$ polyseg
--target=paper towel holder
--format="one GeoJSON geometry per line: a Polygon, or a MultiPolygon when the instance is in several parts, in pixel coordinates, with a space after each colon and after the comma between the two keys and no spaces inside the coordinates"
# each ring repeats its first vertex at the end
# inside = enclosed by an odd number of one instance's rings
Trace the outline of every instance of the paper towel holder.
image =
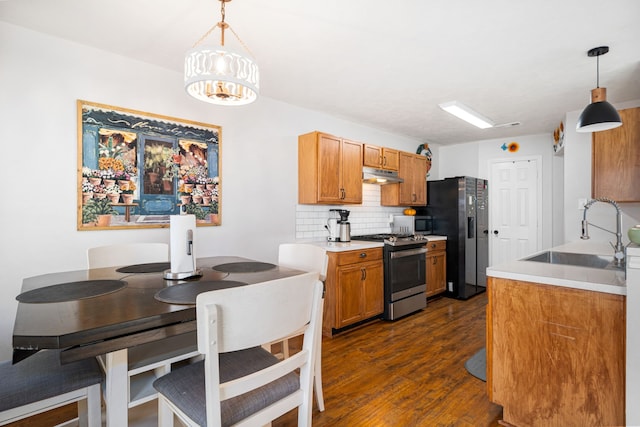
{"type": "MultiPolygon", "coordinates": [[[[194,256],[193,247],[193,229],[187,229],[186,232],[185,241],[186,245],[185,250],[185,254],[191,258],[192,262],[192,270],[184,272],[174,272],[170,269],[164,271],[164,280],[182,280],[196,277],[200,277],[203,275],[202,270],[196,268],[196,261],[194,256]]],[[[172,248],[173,250],[177,250],[177,248],[172,248]]]]}
{"type": "Polygon", "coordinates": [[[191,278],[200,277],[203,275],[202,270],[196,269],[190,272],[180,272],[174,273],[169,269],[164,271],[164,280],[183,280],[191,278]]]}

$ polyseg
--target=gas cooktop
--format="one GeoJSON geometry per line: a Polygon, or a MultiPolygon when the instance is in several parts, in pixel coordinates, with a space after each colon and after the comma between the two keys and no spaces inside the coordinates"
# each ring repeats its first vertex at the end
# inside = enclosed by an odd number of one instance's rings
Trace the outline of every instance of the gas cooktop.
{"type": "Polygon", "coordinates": [[[351,236],[351,240],[370,241],[383,242],[386,244],[393,246],[399,246],[421,244],[427,244],[427,236],[421,235],[400,234],[384,233],[379,234],[351,236]]]}

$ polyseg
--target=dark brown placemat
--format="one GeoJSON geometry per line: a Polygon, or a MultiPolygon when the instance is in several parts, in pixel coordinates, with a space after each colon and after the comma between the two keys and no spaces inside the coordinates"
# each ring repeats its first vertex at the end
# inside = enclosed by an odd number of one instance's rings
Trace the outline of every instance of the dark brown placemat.
{"type": "Polygon", "coordinates": [[[243,273],[260,272],[269,270],[273,269],[277,266],[269,263],[259,262],[235,262],[233,263],[221,264],[213,267],[213,269],[218,271],[230,273],[243,273]]]}
{"type": "Polygon", "coordinates": [[[195,304],[197,295],[204,292],[229,288],[247,285],[247,283],[234,281],[219,280],[221,281],[203,281],[184,283],[171,286],[161,290],[153,296],[159,301],[171,304],[195,304]]]}
{"type": "Polygon", "coordinates": [[[71,301],[100,296],[120,290],[128,283],[121,280],[88,280],[86,281],[81,281],[58,284],[36,289],[22,293],[15,298],[20,302],[27,303],[51,303],[71,301]]]}
{"type": "Polygon", "coordinates": [[[159,262],[155,263],[150,263],[130,265],[116,269],[117,272],[124,273],[149,273],[162,272],[170,268],[170,262],[159,262]]]}

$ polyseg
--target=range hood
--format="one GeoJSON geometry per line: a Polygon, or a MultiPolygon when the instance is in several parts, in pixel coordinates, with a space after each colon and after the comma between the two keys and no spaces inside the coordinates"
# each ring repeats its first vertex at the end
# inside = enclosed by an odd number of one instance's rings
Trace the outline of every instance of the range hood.
{"type": "Polygon", "coordinates": [[[378,169],[370,167],[363,167],[363,182],[373,184],[384,185],[386,184],[401,183],[405,181],[403,179],[398,177],[398,172],[389,170],[378,169]]]}

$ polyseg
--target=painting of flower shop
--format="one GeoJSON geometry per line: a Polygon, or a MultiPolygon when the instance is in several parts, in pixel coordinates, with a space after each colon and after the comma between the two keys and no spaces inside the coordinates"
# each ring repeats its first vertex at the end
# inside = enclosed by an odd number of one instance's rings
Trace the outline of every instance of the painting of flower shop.
{"type": "Polygon", "coordinates": [[[195,215],[198,225],[220,225],[220,127],[102,105],[78,101],[79,119],[82,125],[79,140],[80,159],[78,229],[85,230],[125,228],[169,227],[169,216],[183,213],[195,215]]]}

